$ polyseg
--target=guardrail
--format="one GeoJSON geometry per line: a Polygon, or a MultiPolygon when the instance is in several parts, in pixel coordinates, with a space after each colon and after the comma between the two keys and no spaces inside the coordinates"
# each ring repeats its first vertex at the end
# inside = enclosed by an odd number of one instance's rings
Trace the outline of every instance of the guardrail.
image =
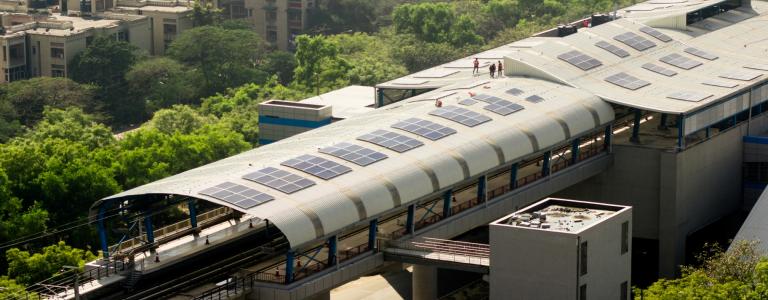
{"type": "Polygon", "coordinates": [[[489,245],[476,243],[429,238],[419,238],[414,241],[393,243],[383,251],[388,253],[434,260],[465,264],[469,264],[486,266],[490,265],[490,249],[489,245]]]}
{"type": "Polygon", "coordinates": [[[118,274],[129,269],[130,265],[123,262],[110,260],[103,264],[96,267],[84,271],[69,275],[64,275],[73,271],[64,272],[42,281],[28,287],[23,295],[7,297],[10,299],[53,299],[62,298],[61,295],[66,295],[70,290],[74,291],[74,283],[77,283],[78,289],[108,276],[118,274]]]}

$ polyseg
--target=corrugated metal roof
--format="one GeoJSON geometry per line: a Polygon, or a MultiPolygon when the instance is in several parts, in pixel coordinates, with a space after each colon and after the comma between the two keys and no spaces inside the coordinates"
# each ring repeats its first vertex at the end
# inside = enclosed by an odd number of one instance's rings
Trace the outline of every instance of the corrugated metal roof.
{"type": "MultiPolygon", "coordinates": [[[[535,79],[497,79],[470,89],[461,89],[451,95],[441,99],[443,106],[459,106],[490,117],[492,121],[470,127],[430,114],[435,108],[433,95],[445,92],[439,90],[341,121],[170,177],[106,198],[94,204],[94,209],[104,200],[158,194],[184,195],[231,207],[263,219],[268,219],[284,233],[293,247],[324,237],[346,227],[396,207],[404,205],[499,166],[563,142],[569,137],[586,133],[613,120],[613,110],[608,104],[586,92],[560,85],[535,79]],[[233,182],[273,196],[275,200],[244,210],[198,192],[223,182],[233,182]],[[312,179],[316,185],[288,194],[242,178],[242,176],[266,167],[275,167],[312,179]],[[281,162],[303,154],[309,154],[326,158],[353,170],[328,181],[280,165],[281,162]],[[386,154],[388,158],[364,167],[333,156],[320,153],[317,149],[341,142],[356,144],[386,154]],[[393,131],[418,140],[426,145],[403,153],[399,153],[355,138],[379,129],[393,131]],[[393,123],[412,117],[416,117],[452,128],[458,133],[433,141],[399,129],[389,128],[393,123]],[[500,116],[484,109],[485,103],[479,102],[471,106],[459,105],[459,101],[468,97],[470,92],[498,96],[522,105],[524,109],[507,116],[500,116]],[[546,99],[538,104],[523,99],[533,93],[546,99]],[[515,97],[505,92],[513,87],[523,90],[524,94],[515,97]]],[[[461,82],[445,89],[470,86],[469,82],[461,82]]]]}

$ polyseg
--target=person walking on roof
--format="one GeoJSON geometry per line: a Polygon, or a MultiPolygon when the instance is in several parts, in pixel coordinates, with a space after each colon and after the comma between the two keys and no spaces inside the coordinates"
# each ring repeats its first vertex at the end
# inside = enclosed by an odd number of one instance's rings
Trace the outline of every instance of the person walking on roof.
{"type": "Polygon", "coordinates": [[[495,64],[491,63],[489,67],[490,74],[491,78],[495,78],[496,66],[495,64]]]}
{"type": "Polygon", "coordinates": [[[499,59],[497,66],[497,70],[498,76],[499,78],[503,77],[503,66],[500,60],[499,59]]]}
{"type": "Polygon", "coordinates": [[[473,62],[473,75],[475,74],[479,74],[479,62],[478,58],[475,58],[473,62]]]}

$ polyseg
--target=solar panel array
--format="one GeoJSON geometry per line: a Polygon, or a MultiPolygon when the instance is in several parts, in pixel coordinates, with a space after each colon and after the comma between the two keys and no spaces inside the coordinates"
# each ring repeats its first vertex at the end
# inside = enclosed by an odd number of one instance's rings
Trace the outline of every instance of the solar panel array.
{"type": "Polygon", "coordinates": [[[605,78],[605,82],[606,81],[630,90],[636,90],[643,87],[650,85],[650,83],[646,81],[642,80],[623,72],[618,73],[605,78]]]}
{"type": "Polygon", "coordinates": [[[698,102],[703,100],[713,95],[698,92],[686,91],[679,91],[668,95],[667,98],[678,100],[694,102],[698,102]]]}
{"type": "Polygon", "coordinates": [[[738,84],[723,80],[714,79],[710,79],[703,82],[702,83],[702,84],[712,86],[714,86],[726,88],[732,88],[738,86],[738,84]]]}
{"type": "Polygon", "coordinates": [[[626,51],[616,46],[605,41],[600,41],[594,44],[596,46],[609,52],[621,58],[624,58],[630,56],[629,52],[626,51]]]}
{"type": "Polygon", "coordinates": [[[349,143],[343,142],[327,147],[318,150],[322,153],[328,154],[351,162],[361,166],[366,166],[387,158],[388,156],[380,152],[367,148],[349,143]]]}
{"type": "Polygon", "coordinates": [[[701,62],[693,60],[679,54],[673,53],[658,59],[663,62],[677,67],[682,69],[689,70],[694,68],[702,64],[701,62]]]}
{"type": "Polygon", "coordinates": [[[234,205],[243,209],[247,209],[275,199],[269,195],[232,182],[225,182],[212,187],[208,188],[199,192],[200,194],[209,196],[234,205]]]}
{"type": "Polygon", "coordinates": [[[347,167],[326,159],[312,155],[305,154],[295,158],[282,162],[281,165],[291,167],[309,174],[323,179],[328,180],[351,171],[351,168],[347,167]]]}
{"type": "Polygon", "coordinates": [[[640,36],[632,32],[626,32],[621,34],[614,37],[614,39],[623,43],[639,51],[643,51],[656,46],[655,43],[640,36]]]}
{"type": "Polygon", "coordinates": [[[736,80],[745,81],[750,81],[759,77],[762,76],[762,73],[752,71],[744,70],[736,70],[738,71],[733,71],[725,74],[719,75],[719,77],[736,80]]]}
{"type": "Polygon", "coordinates": [[[711,61],[715,60],[719,57],[699,49],[691,47],[689,47],[684,49],[685,52],[698,57],[706,59],[711,61]]]}
{"type": "Polygon", "coordinates": [[[266,186],[280,191],[287,194],[290,194],[308,187],[315,185],[315,182],[295,174],[272,167],[269,167],[244,175],[243,178],[266,186]]]}
{"type": "Polygon", "coordinates": [[[672,38],[665,34],[653,28],[649,27],[642,27],[641,26],[640,31],[649,35],[663,42],[669,42],[673,40],[672,38]]]}
{"type": "Polygon", "coordinates": [[[385,130],[377,130],[371,133],[356,138],[359,140],[369,142],[381,146],[399,153],[405,152],[423,145],[421,141],[396,133],[385,130]]]}
{"type": "Polygon", "coordinates": [[[418,135],[434,141],[456,133],[456,130],[433,122],[417,118],[409,118],[405,120],[394,124],[391,127],[407,131],[418,135]]]}
{"type": "Polygon", "coordinates": [[[473,99],[488,103],[494,103],[499,101],[503,101],[504,100],[498,97],[485,94],[478,94],[480,95],[473,96],[473,99]]]}
{"type": "Polygon", "coordinates": [[[461,124],[469,127],[473,127],[486,122],[491,121],[491,118],[481,114],[464,108],[452,106],[447,106],[431,111],[429,114],[447,119],[461,124]]]}
{"type": "Polygon", "coordinates": [[[558,55],[558,58],[567,62],[574,66],[586,71],[599,66],[603,64],[600,61],[589,56],[576,50],[573,50],[568,52],[558,55]]]}
{"type": "Polygon", "coordinates": [[[537,95],[532,95],[530,96],[525,98],[526,101],[533,103],[539,103],[544,101],[545,99],[537,95]]]}
{"type": "Polygon", "coordinates": [[[458,102],[458,103],[466,106],[470,106],[476,104],[477,102],[477,101],[467,98],[469,99],[464,99],[458,102]]]}
{"type": "Polygon", "coordinates": [[[523,90],[516,88],[512,88],[508,90],[507,89],[506,93],[509,94],[516,96],[523,94],[524,92],[523,90]]]}
{"type": "Polygon", "coordinates": [[[483,108],[487,110],[503,116],[506,116],[517,111],[524,109],[524,107],[518,104],[506,100],[502,100],[489,104],[483,108]]]}
{"type": "Polygon", "coordinates": [[[642,68],[656,73],[659,74],[670,77],[673,76],[677,75],[677,72],[673,70],[669,69],[650,63],[642,64],[642,68]]]}

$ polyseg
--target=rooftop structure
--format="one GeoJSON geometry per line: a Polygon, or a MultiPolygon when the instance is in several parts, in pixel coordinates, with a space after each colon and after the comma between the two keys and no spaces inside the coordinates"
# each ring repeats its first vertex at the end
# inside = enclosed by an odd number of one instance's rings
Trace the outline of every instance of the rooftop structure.
{"type": "Polygon", "coordinates": [[[500,223],[522,228],[533,228],[552,231],[577,233],[612,215],[618,208],[613,206],[596,208],[580,203],[557,203],[553,200],[548,203],[543,207],[534,207],[528,210],[524,210],[516,213],[500,223]]]}

